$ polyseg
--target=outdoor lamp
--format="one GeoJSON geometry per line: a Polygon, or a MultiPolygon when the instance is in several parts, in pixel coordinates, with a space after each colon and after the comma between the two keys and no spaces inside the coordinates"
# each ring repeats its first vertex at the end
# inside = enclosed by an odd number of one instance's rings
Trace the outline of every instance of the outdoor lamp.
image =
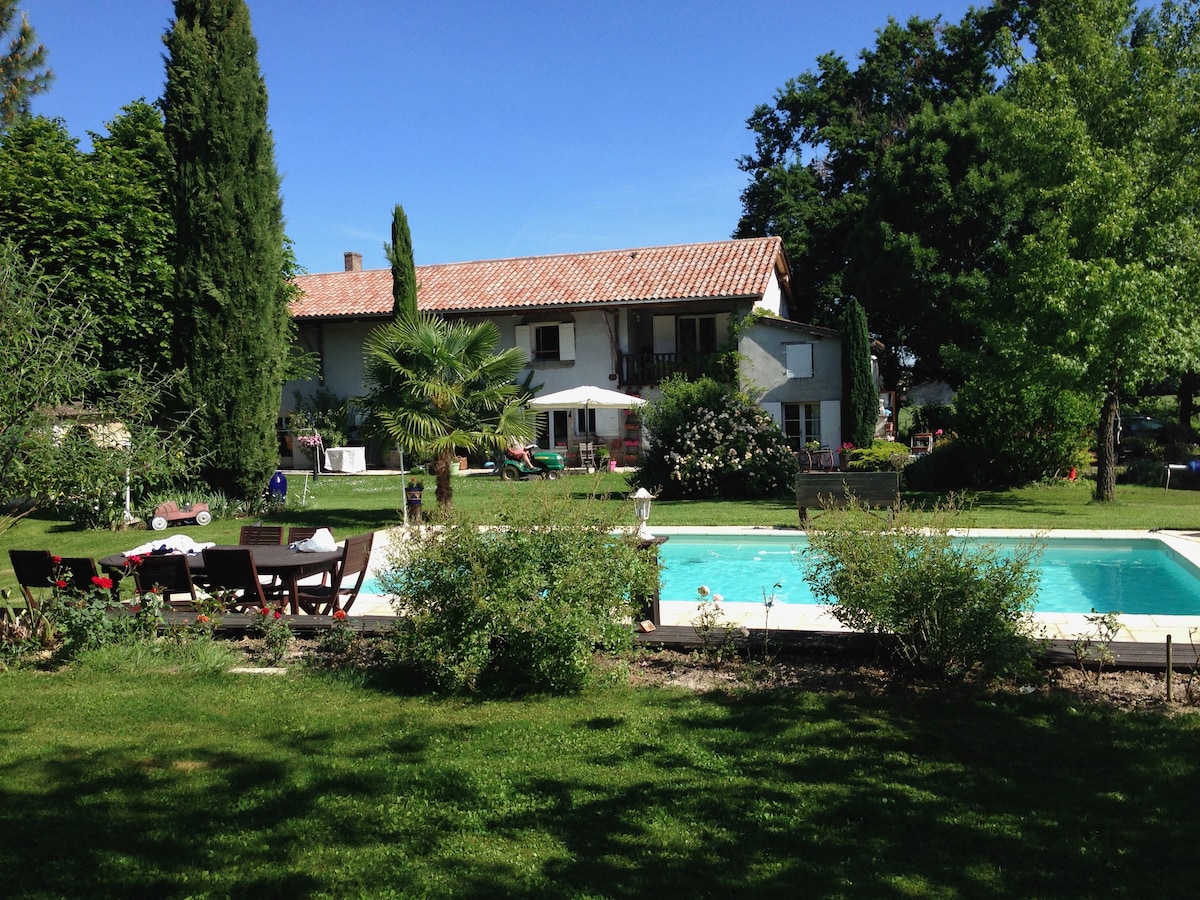
{"type": "Polygon", "coordinates": [[[639,523],[637,535],[640,540],[653,540],[654,536],[646,529],[654,496],[642,486],[632,496],[635,508],[635,513],[639,523]]]}

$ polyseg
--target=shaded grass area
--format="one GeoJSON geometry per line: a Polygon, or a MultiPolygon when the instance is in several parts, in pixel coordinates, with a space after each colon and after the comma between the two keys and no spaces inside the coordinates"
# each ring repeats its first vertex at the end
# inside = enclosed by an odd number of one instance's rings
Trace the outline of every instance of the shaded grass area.
{"type": "Polygon", "coordinates": [[[880,696],[794,692],[695,695],[663,689],[612,687],[574,698],[479,703],[407,698],[319,677],[43,675],[19,672],[0,677],[0,831],[6,895],[15,897],[676,896],[982,896],[1103,897],[1191,894],[1194,879],[1178,855],[1194,838],[1193,799],[1200,791],[1197,718],[1131,715],[1040,694],[947,695],[902,691],[880,696]]]}
{"type": "MultiPolygon", "coordinates": [[[[1118,486],[1116,502],[1103,505],[1092,500],[1092,483],[1083,481],[962,495],[968,509],[963,521],[974,527],[1046,529],[1063,528],[1100,529],[1200,529],[1200,493],[1132,485],[1118,486]]],[[[402,521],[403,483],[401,476],[324,476],[305,485],[302,478],[291,478],[288,509],[263,519],[269,524],[329,526],[338,538],[397,525],[402,521]]],[[[181,533],[200,541],[235,544],[241,525],[251,520],[218,520],[206,527],[173,527],[162,533],[143,531],[81,531],[51,515],[37,514],[21,520],[0,537],[0,586],[14,588],[7,554],[9,547],[45,549],[62,556],[81,555],[99,557],[125,550],[155,537],[181,533]]],[[[625,476],[617,472],[569,476],[557,482],[504,482],[492,475],[455,478],[454,508],[482,521],[500,522],[512,506],[562,495],[581,502],[595,497],[619,506],[630,525],[636,524],[625,476]]],[[[653,506],[650,525],[713,525],[797,528],[798,516],[792,496],[750,501],[658,501],[653,506]]],[[[904,501],[929,507],[940,498],[932,494],[905,493],[904,501]]],[[[814,522],[819,526],[820,512],[814,514],[814,522]]],[[[432,505],[432,489],[425,494],[432,505]]]]}

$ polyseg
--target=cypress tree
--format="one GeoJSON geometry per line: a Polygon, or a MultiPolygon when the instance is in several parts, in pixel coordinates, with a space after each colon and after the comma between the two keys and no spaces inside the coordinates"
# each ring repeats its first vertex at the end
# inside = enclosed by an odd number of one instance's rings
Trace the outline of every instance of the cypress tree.
{"type": "Polygon", "coordinates": [[[869,447],[873,441],[878,413],[879,401],[871,364],[871,346],[865,313],[857,300],[851,299],[844,308],[842,325],[843,339],[842,351],[843,393],[842,422],[843,439],[851,442],[857,447],[869,447]]]}
{"type": "Polygon", "coordinates": [[[393,286],[393,317],[414,319],[417,314],[417,286],[411,234],[406,214],[402,206],[398,203],[394,209],[391,230],[391,243],[383,246],[391,267],[393,286]]]}
{"type": "Polygon", "coordinates": [[[267,94],[257,61],[257,46],[244,0],[174,0],[175,19],[165,37],[168,53],[164,103],[166,140],[173,159],[171,190],[177,237],[175,258],[176,356],[185,373],[178,393],[183,406],[193,411],[192,432],[197,449],[208,454],[203,472],[210,484],[235,497],[255,497],[263,490],[278,458],[276,422],[292,328],[288,314],[290,254],[285,249],[280,185],[267,118],[267,94]]]}

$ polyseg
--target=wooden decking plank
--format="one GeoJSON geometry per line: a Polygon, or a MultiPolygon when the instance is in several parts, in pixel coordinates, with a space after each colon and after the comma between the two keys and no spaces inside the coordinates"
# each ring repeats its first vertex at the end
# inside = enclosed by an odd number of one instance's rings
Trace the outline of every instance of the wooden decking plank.
{"type": "MultiPolygon", "coordinates": [[[[768,633],[756,628],[735,628],[716,632],[708,639],[716,645],[727,637],[737,648],[752,651],[767,647],[772,652],[863,655],[887,654],[887,636],[855,632],[773,629],[768,633]]],[[[1166,642],[1111,642],[1108,648],[1112,659],[1103,663],[1104,668],[1161,671],[1166,669],[1166,642]]],[[[635,646],[690,650],[703,649],[705,638],[691,625],[664,625],[649,633],[635,633],[635,646]]],[[[342,622],[347,629],[364,636],[378,636],[388,633],[395,621],[395,617],[383,615],[348,615],[342,622]]],[[[1039,662],[1050,665],[1078,665],[1072,640],[1055,639],[1040,642],[1039,662]]],[[[331,615],[306,615],[286,616],[288,623],[297,635],[309,637],[332,628],[336,622],[331,615]]],[[[1172,667],[1176,671],[1200,670],[1200,659],[1192,645],[1176,643],[1173,648],[1172,667]]],[[[217,632],[238,633],[253,630],[258,615],[229,613],[221,616],[217,632]]],[[[164,614],[169,626],[177,627],[194,622],[196,613],[170,608],[164,614]]],[[[1085,660],[1085,666],[1096,668],[1096,660],[1085,660]]]]}

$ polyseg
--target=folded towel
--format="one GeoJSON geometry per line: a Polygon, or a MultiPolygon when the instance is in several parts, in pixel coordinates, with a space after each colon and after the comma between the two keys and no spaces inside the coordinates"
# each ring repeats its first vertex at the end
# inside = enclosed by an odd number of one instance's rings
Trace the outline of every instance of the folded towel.
{"type": "Polygon", "coordinates": [[[165,538],[145,543],[125,552],[125,557],[181,553],[195,554],[199,553],[205,548],[215,546],[215,542],[197,542],[187,535],[177,534],[165,538]]]}

